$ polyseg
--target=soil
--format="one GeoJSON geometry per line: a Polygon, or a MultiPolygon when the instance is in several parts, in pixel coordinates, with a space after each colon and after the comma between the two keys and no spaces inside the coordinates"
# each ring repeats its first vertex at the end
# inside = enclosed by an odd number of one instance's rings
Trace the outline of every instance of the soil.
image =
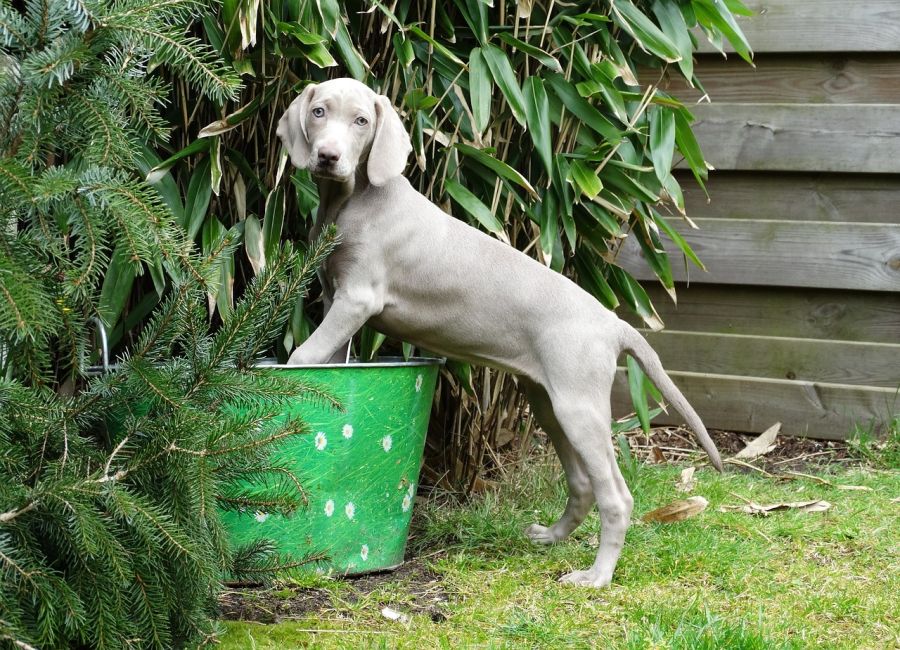
{"type": "Polygon", "coordinates": [[[400,600],[386,599],[379,603],[379,609],[387,606],[405,615],[424,613],[436,622],[441,622],[447,618],[445,608],[450,596],[442,585],[441,576],[430,569],[422,559],[410,558],[404,564],[393,570],[339,578],[348,588],[339,592],[342,603],[335,603],[332,595],[335,591],[321,588],[289,587],[238,587],[226,590],[219,597],[220,617],[227,620],[238,620],[271,623],[300,618],[312,614],[325,617],[329,612],[347,611],[348,606],[366,598],[388,584],[394,594],[402,587],[404,595],[400,600]]]}
{"type": "MultiPolygon", "coordinates": [[[[430,569],[426,563],[433,558],[410,558],[395,570],[341,578],[348,589],[339,591],[341,603],[335,603],[333,596],[334,590],[299,587],[237,587],[226,590],[219,598],[220,616],[227,620],[248,620],[263,623],[273,623],[314,614],[320,616],[347,611],[347,605],[367,599],[384,587],[389,587],[386,593],[397,593],[402,589],[403,596],[399,599],[386,598],[379,601],[379,608],[389,606],[404,614],[425,613],[437,623],[446,619],[446,605],[452,597],[443,584],[441,576],[430,569]]],[[[753,466],[775,475],[791,472],[814,472],[830,464],[858,464],[846,442],[778,436],[775,449],[752,462],[753,466]]],[[[633,454],[649,463],[691,462],[705,458],[705,454],[699,449],[690,430],[680,427],[658,427],[645,434],[640,431],[626,433],[633,454]]],[[[733,456],[756,436],[721,430],[710,430],[710,434],[723,458],[733,456]]],[[[751,472],[753,468],[729,464],[728,471],[751,472]]]]}
{"type": "MultiPolygon", "coordinates": [[[[787,436],[778,436],[775,440],[775,449],[752,461],[753,466],[774,474],[789,472],[805,472],[821,470],[825,466],[836,463],[846,466],[862,462],[854,456],[846,441],[835,441],[787,436]]],[[[648,434],[638,431],[626,434],[633,452],[644,460],[653,463],[688,461],[705,458],[705,454],[699,448],[691,431],[683,427],[656,427],[648,434]]],[[[734,456],[758,435],[719,430],[709,430],[710,435],[723,458],[734,456]]],[[[754,471],[750,468],[738,465],[729,465],[729,471],[754,471]]]]}

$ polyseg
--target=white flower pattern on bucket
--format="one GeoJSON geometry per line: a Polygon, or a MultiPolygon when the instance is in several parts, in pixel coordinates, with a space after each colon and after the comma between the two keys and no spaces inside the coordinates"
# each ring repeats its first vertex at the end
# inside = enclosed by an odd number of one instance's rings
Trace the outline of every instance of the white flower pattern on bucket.
{"type": "Polygon", "coordinates": [[[355,507],[352,502],[348,502],[345,506],[345,513],[348,519],[353,519],[355,514],[355,507]]]}
{"type": "Polygon", "coordinates": [[[269,515],[265,512],[257,511],[255,514],[255,518],[257,522],[262,523],[266,521],[269,515]]]}
{"type": "Polygon", "coordinates": [[[382,440],[382,446],[385,452],[389,452],[392,447],[392,439],[391,435],[385,435],[382,440]]]}
{"type": "Polygon", "coordinates": [[[402,502],[402,511],[407,512],[411,506],[415,495],[415,487],[414,483],[410,483],[402,502]]]}
{"type": "Polygon", "coordinates": [[[352,438],[353,434],[353,426],[349,423],[344,425],[342,430],[342,434],[344,438],[348,439],[352,438]]]}
{"type": "Polygon", "coordinates": [[[416,392],[420,392],[423,384],[423,376],[422,374],[418,374],[416,379],[415,386],[415,390],[416,392]]]}
{"type": "Polygon", "coordinates": [[[367,544],[363,544],[361,548],[360,555],[360,556],[363,561],[367,561],[368,556],[369,552],[369,548],[367,544]]]}
{"type": "Polygon", "coordinates": [[[327,439],[324,433],[320,431],[316,434],[314,442],[317,450],[323,450],[327,445],[327,439]]]}
{"type": "Polygon", "coordinates": [[[324,508],[324,512],[326,517],[330,517],[334,514],[335,505],[333,500],[329,499],[325,504],[324,508]]]}

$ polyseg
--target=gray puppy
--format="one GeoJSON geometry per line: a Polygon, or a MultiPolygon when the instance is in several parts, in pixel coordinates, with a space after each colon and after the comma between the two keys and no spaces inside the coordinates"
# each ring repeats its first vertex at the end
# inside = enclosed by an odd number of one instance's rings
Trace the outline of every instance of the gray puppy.
{"type": "Polygon", "coordinates": [[[629,523],[634,501],[618,468],[611,441],[610,393],[620,352],[629,350],[667,399],[686,418],[715,467],[721,471],[721,460],[699,417],[665,373],[656,354],[640,334],[571,281],[515,249],[444,213],[411,186],[402,173],[412,146],[400,118],[388,100],[353,79],[338,79],[307,87],[282,116],[277,132],[297,168],[309,169],[318,182],[320,201],[317,229],[335,222],[342,241],[323,266],[326,314],[321,326],[290,356],[290,364],[317,364],[333,359],[364,324],[438,354],[507,371],[520,377],[539,423],[550,436],[566,474],[569,495],[564,514],[552,525],[531,524],[524,533],[536,543],[551,543],[565,538],[582,522],[596,501],[602,525],[597,557],[591,568],[563,575],[563,582],[599,587],[610,584],[629,523]]]}

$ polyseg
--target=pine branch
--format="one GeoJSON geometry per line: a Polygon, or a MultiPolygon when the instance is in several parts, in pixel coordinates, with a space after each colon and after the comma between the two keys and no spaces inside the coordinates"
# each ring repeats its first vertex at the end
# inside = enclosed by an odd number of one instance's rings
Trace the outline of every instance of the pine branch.
{"type": "Polygon", "coordinates": [[[234,72],[223,65],[217,55],[207,46],[196,38],[186,36],[179,31],[166,27],[157,27],[151,22],[132,20],[121,14],[112,14],[103,18],[100,24],[119,33],[130,34],[137,38],[147,50],[155,52],[161,61],[173,68],[178,74],[214,101],[236,100],[240,86],[240,79],[234,72]]]}

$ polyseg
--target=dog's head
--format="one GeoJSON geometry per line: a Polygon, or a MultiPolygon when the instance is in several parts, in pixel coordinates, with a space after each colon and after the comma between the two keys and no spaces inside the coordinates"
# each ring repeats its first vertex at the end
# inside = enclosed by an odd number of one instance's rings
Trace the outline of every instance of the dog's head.
{"type": "Polygon", "coordinates": [[[399,116],[387,97],[378,95],[364,84],[350,78],[341,78],[307,86],[291,104],[280,120],[277,133],[289,153],[295,167],[309,169],[314,176],[346,182],[355,175],[358,168],[364,163],[369,182],[375,185],[382,185],[388,180],[402,173],[411,149],[411,142],[399,116]]]}

